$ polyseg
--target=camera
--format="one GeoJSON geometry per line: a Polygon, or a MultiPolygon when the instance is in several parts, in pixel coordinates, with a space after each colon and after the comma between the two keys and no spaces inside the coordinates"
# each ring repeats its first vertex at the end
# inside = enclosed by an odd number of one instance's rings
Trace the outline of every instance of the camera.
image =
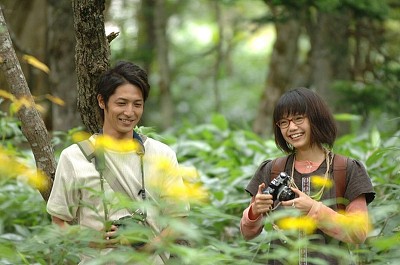
{"type": "Polygon", "coordinates": [[[270,194],[273,196],[273,200],[286,201],[290,200],[295,198],[295,193],[290,189],[289,184],[290,176],[286,173],[285,172],[281,172],[278,176],[271,181],[269,185],[265,190],[264,188],[263,194],[270,194]]]}
{"type": "MultiPolygon", "coordinates": [[[[118,227],[118,229],[123,229],[121,230],[127,229],[130,225],[131,227],[138,224],[144,224],[146,218],[144,213],[139,210],[136,210],[133,214],[121,217],[122,218],[112,221],[112,224],[118,227]]],[[[145,245],[146,243],[142,241],[136,241],[134,242],[129,242],[130,246],[137,249],[145,245]]],[[[118,233],[119,235],[124,236],[126,235],[122,232],[122,234],[118,233]]]]}
{"type": "Polygon", "coordinates": [[[124,228],[132,222],[139,223],[144,223],[146,218],[145,214],[140,210],[138,209],[130,215],[124,216],[116,220],[112,221],[112,224],[118,227],[119,228],[124,228]]]}

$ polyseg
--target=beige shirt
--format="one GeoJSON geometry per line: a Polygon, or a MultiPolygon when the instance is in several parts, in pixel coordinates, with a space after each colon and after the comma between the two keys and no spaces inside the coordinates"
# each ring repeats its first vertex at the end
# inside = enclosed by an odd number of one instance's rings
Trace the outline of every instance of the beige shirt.
{"type": "MultiPolygon", "coordinates": [[[[68,222],[74,221],[79,225],[97,230],[103,230],[105,222],[105,211],[103,204],[105,199],[109,216],[107,220],[116,220],[131,213],[128,210],[119,206],[117,196],[106,180],[103,186],[104,193],[101,188],[100,174],[95,168],[94,163],[89,162],[79,148],[76,143],[62,151],[58,164],[52,190],[47,205],[48,213],[68,222]]],[[[167,191],[184,185],[182,177],[172,173],[177,171],[172,169],[177,168],[178,164],[174,151],[168,146],[151,138],[147,138],[144,144],[145,149],[144,162],[144,175],[147,199],[156,206],[159,203],[170,203],[166,207],[146,207],[149,222],[159,229],[163,229],[156,221],[158,215],[170,215],[176,217],[188,215],[189,205],[186,201],[177,201],[167,191]],[[169,165],[166,171],[164,165],[169,165]],[[158,165],[162,162],[164,166],[158,165]]],[[[137,202],[138,207],[143,207],[142,199],[138,194],[142,186],[140,159],[136,152],[118,152],[106,150],[105,154],[106,164],[106,169],[103,174],[108,176],[104,179],[116,178],[132,200],[137,202]]],[[[95,142],[96,136],[91,136],[90,141],[95,142]]]]}

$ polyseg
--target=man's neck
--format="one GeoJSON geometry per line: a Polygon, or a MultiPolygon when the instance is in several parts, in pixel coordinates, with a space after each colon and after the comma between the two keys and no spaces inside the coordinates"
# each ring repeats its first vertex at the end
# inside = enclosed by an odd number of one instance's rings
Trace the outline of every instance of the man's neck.
{"type": "Polygon", "coordinates": [[[106,135],[118,140],[131,139],[132,139],[133,135],[133,130],[126,133],[121,133],[117,132],[114,130],[108,130],[107,128],[103,127],[102,132],[102,134],[106,135]]]}

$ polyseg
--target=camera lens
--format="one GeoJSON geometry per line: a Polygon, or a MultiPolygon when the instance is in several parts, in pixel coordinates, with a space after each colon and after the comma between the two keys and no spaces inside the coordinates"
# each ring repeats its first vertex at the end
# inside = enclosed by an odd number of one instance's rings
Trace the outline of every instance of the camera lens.
{"type": "Polygon", "coordinates": [[[289,187],[285,186],[279,191],[277,197],[279,201],[287,201],[295,198],[295,194],[289,187]]]}

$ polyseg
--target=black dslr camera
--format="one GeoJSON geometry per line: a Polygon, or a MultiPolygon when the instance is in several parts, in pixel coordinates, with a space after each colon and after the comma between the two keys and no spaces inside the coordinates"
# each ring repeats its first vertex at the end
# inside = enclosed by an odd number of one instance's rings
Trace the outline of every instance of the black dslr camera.
{"type": "Polygon", "coordinates": [[[139,223],[144,223],[146,218],[145,214],[140,210],[138,209],[130,215],[124,216],[117,220],[112,221],[112,224],[120,228],[120,227],[125,228],[128,224],[132,222],[139,223]]]}
{"type": "Polygon", "coordinates": [[[295,198],[295,193],[290,189],[289,184],[290,176],[284,172],[281,172],[278,176],[271,181],[269,185],[265,190],[264,188],[263,194],[270,194],[273,196],[273,200],[286,201],[290,200],[295,198]]]}
{"type": "MultiPolygon", "coordinates": [[[[127,229],[130,225],[139,224],[144,224],[145,222],[146,217],[144,213],[139,210],[136,210],[133,214],[126,216],[124,216],[117,220],[112,221],[112,224],[118,227],[118,229],[127,229]]],[[[134,242],[130,242],[131,247],[135,248],[139,248],[146,244],[145,242],[140,241],[136,241],[134,242]]]]}

